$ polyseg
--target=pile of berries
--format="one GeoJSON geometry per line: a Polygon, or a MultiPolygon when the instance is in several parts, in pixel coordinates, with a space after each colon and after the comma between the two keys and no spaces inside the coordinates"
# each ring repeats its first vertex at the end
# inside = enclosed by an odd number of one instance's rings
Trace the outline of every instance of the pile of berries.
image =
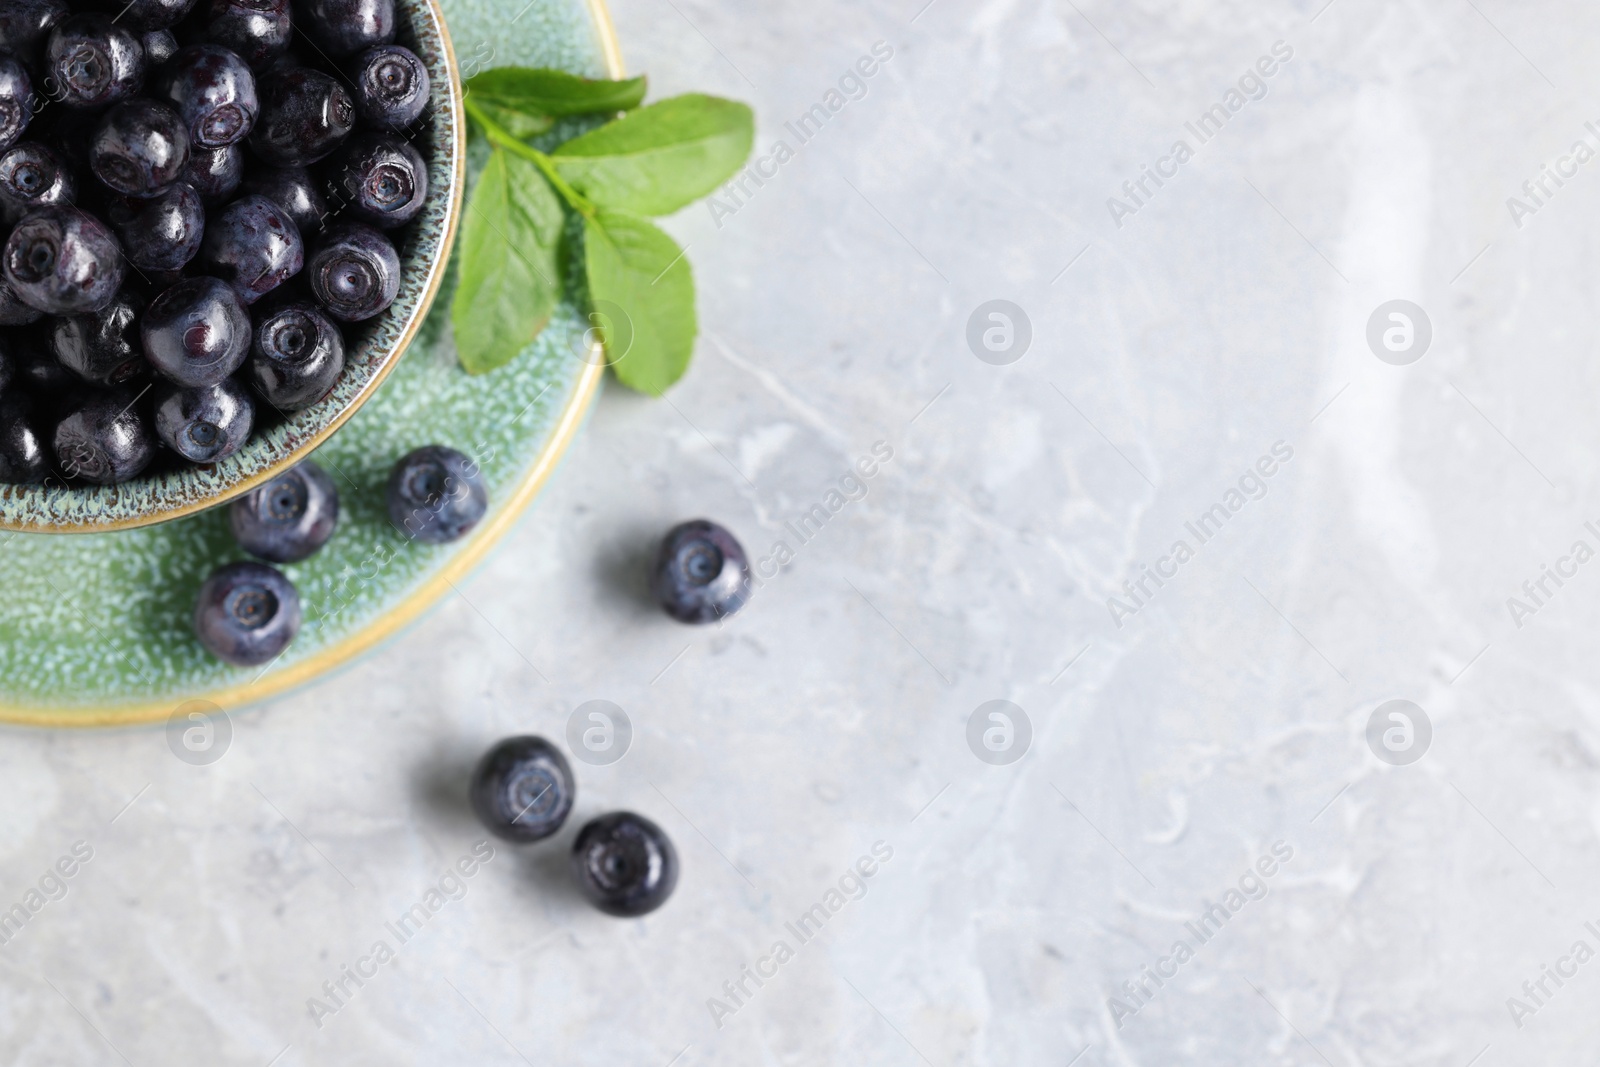
{"type": "Polygon", "coordinates": [[[346,330],[379,314],[395,300],[401,280],[396,231],[419,214],[428,192],[427,165],[413,138],[430,96],[430,79],[419,56],[395,43],[395,0],[208,0],[0,0],[0,482],[39,483],[52,474],[99,485],[125,482],[157,464],[214,463],[241,449],[256,425],[311,405],[328,395],[345,367],[346,330]]]}

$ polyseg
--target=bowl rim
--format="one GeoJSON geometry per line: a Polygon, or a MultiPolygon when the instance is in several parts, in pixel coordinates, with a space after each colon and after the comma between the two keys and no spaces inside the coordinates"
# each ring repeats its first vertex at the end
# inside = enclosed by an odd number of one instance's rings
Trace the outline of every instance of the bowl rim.
{"type": "MultiPolygon", "coordinates": [[[[69,705],[0,703],[0,724],[12,728],[80,729],[143,726],[170,718],[182,704],[197,701],[214,704],[230,714],[297,690],[328,673],[349,664],[410,626],[467,577],[524,515],[580,431],[605,376],[605,364],[587,360],[547,441],[501,507],[492,507],[489,516],[453,555],[387,612],[374,616],[370,623],[304,659],[250,681],[192,694],[175,704],[171,698],[69,705]]],[[[620,45],[606,0],[582,0],[591,17],[608,77],[621,79],[627,75],[620,45]]],[[[444,42],[454,64],[454,52],[443,20],[444,42]]],[[[436,0],[426,0],[436,10],[436,0]]]]}
{"type": "MultiPolygon", "coordinates": [[[[448,147],[451,194],[446,205],[440,241],[427,275],[422,293],[387,356],[357,394],[324,425],[279,461],[224,488],[198,499],[186,497],[180,502],[130,515],[112,512],[105,518],[63,523],[8,518],[0,512],[0,531],[45,534],[92,534],[134,529],[175,520],[220,506],[275,478],[311,455],[371,398],[403,358],[432,307],[447,272],[463,208],[466,179],[467,121],[463,104],[459,66],[439,0],[418,0],[425,18],[431,21],[438,35],[442,59],[448,75],[447,114],[451,117],[454,139],[448,147]]],[[[42,489],[38,486],[4,486],[12,492],[42,489]]],[[[119,489],[138,486],[136,481],[100,488],[119,489]]]]}

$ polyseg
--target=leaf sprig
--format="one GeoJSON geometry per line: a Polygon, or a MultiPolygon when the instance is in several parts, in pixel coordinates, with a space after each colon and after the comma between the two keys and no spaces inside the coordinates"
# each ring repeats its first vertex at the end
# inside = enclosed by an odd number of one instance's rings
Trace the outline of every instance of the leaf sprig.
{"type": "Polygon", "coordinates": [[[658,396],[682,376],[690,360],[697,330],[694,283],[683,248],[646,217],[671,214],[717,189],[744,165],[753,143],[753,115],[745,104],[710,96],[690,93],[642,106],[646,79],[592,80],[548,69],[505,67],[479,73],[464,84],[466,113],[491,147],[490,158],[468,200],[458,247],[459,280],[450,311],[459,360],[469,373],[483,373],[508,363],[544,329],[561,295],[561,243],[569,210],[581,218],[581,259],[592,319],[618,381],[638,391],[658,396]],[[620,112],[621,116],[544,153],[527,140],[550,131],[561,117],[620,112]]]}

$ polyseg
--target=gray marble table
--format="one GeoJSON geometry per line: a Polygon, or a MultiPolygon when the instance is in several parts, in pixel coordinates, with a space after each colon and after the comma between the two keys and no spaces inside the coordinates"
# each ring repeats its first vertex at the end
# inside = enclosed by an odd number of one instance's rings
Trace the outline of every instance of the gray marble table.
{"type": "Polygon", "coordinates": [[[702,89],[751,101],[760,116],[755,176],[667,223],[695,263],[703,332],[692,373],[661,402],[612,389],[528,518],[462,592],[383,650],[305,692],[237,716],[227,757],[203,768],[174,760],[159,730],[3,733],[0,763],[0,903],[51,898],[0,950],[0,1059],[9,1064],[464,1064],[1302,1065],[1588,1065],[1600,1035],[1600,903],[1589,894],[1600,860],[1600,534],[1596,327],[1600,8],[1570,0],[1374,0],[736,4],[719,0],[616,0],[629,68],[650,72],[656,94],[702,89]],[[518,730],[562,737],[573,708],[596,698],[625,708],[635,734],[620,762],[581,766],[577,816],[552,847],[487,851],[462,801],[466,769],[492,740],[518,730]],[[613,921],[586,908],[564,878],[564,849],[581,818],[622,806],[651,815],[677,840],[685,872],[671,904],[643,921],[613,921]],[[690,631],[650,608],[640,578],[653,541],[671,523],[703,514],[737,530],[765,575],[749,609],[723,627],[690,631]],[[389,924],[430,900],[429,920],[401,942],[389,924]]]}

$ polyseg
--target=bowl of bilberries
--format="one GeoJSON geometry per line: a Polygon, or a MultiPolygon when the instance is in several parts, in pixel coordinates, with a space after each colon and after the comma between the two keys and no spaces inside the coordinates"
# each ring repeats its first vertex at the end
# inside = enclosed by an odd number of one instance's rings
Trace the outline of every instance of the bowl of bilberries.
{"type": "MultiPolygon", "coordinates": [[[[745,166],[754,137],[753,116],[744,104],[692,92],[645,105],[645,78],[591,78],[550,68],[498,67],[461,81],[435,0],[0,0],[0,528],[51,534],[110,531],[182,518],[223,504],[240,559],[210,559],[192,609],[194,637],[217,660],[258,674],[289,652],[303,620],[299,592],[282,568],[311,558],[338,534],[341,484],[310,457],[377,389],[406,351],[442,285],[448,292],[448,340],[463,375],[530,373],[525,354],[564,303],[588,317],[580,358],[591,397],[600,367],[633,390],[659,396],[687,371],[697,332],[693,276],[684,250],[654,222],[713,192],[745,166]]],[[[419,441],[391,460],[383,486],[342,486],[382,491],[392,535],[416,552],[448,552],[488,525],[492,488],[464,441],[419,441]]],[[[651,589],[668,614],[686,623],[718,622],[750,595],[749,566],[737,541],[723,528],[698,520],[673,529],[662,547],[651,589]]]]}
{"type": "Polygon", "coordinates": [[[265,483],[306,456],[371,396],[408,345],[439,286],[454,237],[464,181],[464,120],[454,62],[438,9],[425,0],[6,0],[0,4],[0,526],[27,531],[94,531],[146,525],[203,510],[265,483]]]}

